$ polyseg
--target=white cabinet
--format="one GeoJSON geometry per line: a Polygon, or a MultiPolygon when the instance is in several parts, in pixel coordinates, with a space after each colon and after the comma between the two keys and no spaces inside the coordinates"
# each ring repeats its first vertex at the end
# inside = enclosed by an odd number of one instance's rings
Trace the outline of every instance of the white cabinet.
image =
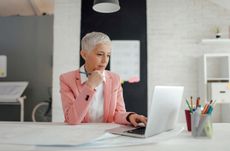
{"type": "Polygon", "coordinates": [[[212,120],[215,122],[230,122],[230,87],[230,53],[230,39],[224,39],[221,38],[217,39],[204,39],[200,42],[204,45],[202,48],[206,48],[202,51],[207,52],[201,58],[199,64],[200,73],[199,76],[199,82],[198,86],[199,90],[199,94],[200,96],[203,101],[208,101],[212,99],[217,101],[214,112],[213,111],[212,120]],[[219,52],[228,52],[226,53],[218,53],[219,52]]]}
{"type": "Polygon", "coordinates": [[[217,83],[211,82],[213,83],[208,83],[208,100],[211,100],[212,99],[217,101],[217,103],[230,103],[230,84],[227,82],[217,83]]]}
{"type": "Polygon", "coordinates": [[[199,80],[199,94],[203,100],[206,100],[210,98],[209,96],[208,98],[208,83],[223,83],[221,82],[229,83],[230,75],[230,53],[211,53],[209,54],[205,54],[203,55],[200,63],[199,64],[200,69],[199,80]]]}
{"type": "Polygon", "coordinates": [[[201,61],[199,64],[200,69],[199,80],[199,94],[201,98],[203,101],[216,100],[217,102],[212,118],[214,122],[230,122],[229,109],[230,111],[230,85],[229,81],[230,77],[230,53],[211,53],[209,54],[204,54],[201,59],[201,61]]]}
{"type": "Polygon", "coordinates": [[[217,105],[215,107],[214,113],[212,116],[212,120],[215,122],[230,122],[229,110],[230,108],[230,83],[228,82],[220,82],[214,83],[216,82],[211,82],[209,83],[208,84],[208,90],[207,97],[208,95],[208,100],[210,100],[212,99],[217,101],[217,105]]]}

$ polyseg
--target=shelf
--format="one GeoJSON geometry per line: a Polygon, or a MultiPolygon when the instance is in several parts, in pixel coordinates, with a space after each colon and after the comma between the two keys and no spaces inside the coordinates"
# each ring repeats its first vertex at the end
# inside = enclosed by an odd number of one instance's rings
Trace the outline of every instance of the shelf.
{"type": "Polygon", "coordinates": [[[229,79],[227,78],[207,78],[207,82],[209,83],[216,82],[229,82],[229,79]]]}
{"type": "Polygon", "coordinates": [[[219,80],[229,81],[229,78],[218,78],[208,77],[207,80],[209,81],[214,80],[212,81],[219,80]]]}
{"type": "Polygon", "coordinates": [[[230,39],[224,38],[217,38],[215,39],[203,39],[202,38],[201,43],[205,43],[203,44],[208,43],[225,43],[230,44],[230,39]]]}
{"type": "Polygon", "coordinates": [[[209,54],[204,54],[204,57],[207,58],[214,58],[225,57],[229,57],[230,55],[230,53],[207,53],[209,54]]]}

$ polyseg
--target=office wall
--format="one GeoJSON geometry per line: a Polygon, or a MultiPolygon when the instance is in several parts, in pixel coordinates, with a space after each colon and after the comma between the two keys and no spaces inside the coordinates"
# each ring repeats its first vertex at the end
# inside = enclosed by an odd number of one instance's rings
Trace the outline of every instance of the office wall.
{"type": "MultiPolygon", "coordinates": [[[[0,54],[7,56],[7,78],[0,78],[0,81],[28,81],[29,84],[25,92],[27,98],[25,101],[25,120],[30,121],[33,107],[39,102],[49,98],[48,88],[52,86],[52,64],[53,42],[53,16],[49,16],[31,17],[12,16],[10,17],[0,17],[0,54]]],[[[20,112],[19,107],[1,105],[1,108],[4,108],[4,113],[1,109],[0,120],[5,120],[9,119],[16,120],[20,116],[20,112]],[[16,108],[17,111],[12,110],[12,108],[16,108]]]]}
{"type": "Polygon", "coordinates": [[[64,120],[62,109],[60,96],[59,91],[60,87],[59,86],[59,78],[60,74],[77,68],[79,67],[79,63],[80,33],[80,19],[81,5],[81,1],[79,0],[55,0],[54,25],[54,40],[53,69],[53,116],[52,120],[55,121],[59,121],[63,122],[63,118],[64,120]]]}
{"type": "MultiPolygon", "coordinates": [[[[151,93],[155,85],[161,84],[166,85],[185,85],[185,90],[184,97],[194,96],[195,98],[198,94],[198,58],[202,56],[203,53],[212,52],[229,52],[228,46],[222,46],[224,47],[201,45],[199,41],[203,38],[210,38],[214,37],[214,26],[220,26],[223,32],[223,33],[228,33],[228,28],[230,24],[230,10],[227,10],[209,1],[191,0],[147,0],[147,18],[148,64],[148,98],[151,98],[151,93]]],[[[79,53],[75,51],[79,51],[79,44],[80,38],[79,34],[80,26],[80,12],[81,6],[80,1],[70,0],[63,2],[60,0],[55,1],[56,8],[55,12],[54,39],[56,39],[54,43],[54,49],[55,53],[54,60],[54,74],[53,81],[55,102],[57,108],[55,114],[53,116],[59,121],[63,121],[63,115],[60,105],[60,100],[58,82],[58,76],[62,71],[66,71],[78,66],[79,53]],[[69,51],[68,58],[66,51],[61,51],[60,47],[69,51]],[[66,41],[66,37],[69,37],[68,41],[66,41]]],[[[183,108],[185,104],[184,103],[181,112],[180,121],[184,120],[183,108]]],[[[229,36],[225,34],[224,37],[229,36]]]]}
{"type": "MultiPolygon", "coordinates": [[[[198,58],[202,56],[203,53],[224,52],[230,52],[229,45],[203,45],[200,43],[202,38],[215,38],[214,27],[218,26],[222,29],[223,37],[228,37],[230,21],[230,10],[227,10],[209,1],[191,0],[148,0],[147,18],[148,26],[148,72],[148,89],[151,93],[154,85],[160,84],[171,85],[185,85],[185,90],[184,97],[198,96],[198,77],[199,69],[198,58]]],[[[180,120],[183,120],[184,115],[182,107],[180,120]]],[[[186,106],[184,102],[182,106],[186,106]]]]}

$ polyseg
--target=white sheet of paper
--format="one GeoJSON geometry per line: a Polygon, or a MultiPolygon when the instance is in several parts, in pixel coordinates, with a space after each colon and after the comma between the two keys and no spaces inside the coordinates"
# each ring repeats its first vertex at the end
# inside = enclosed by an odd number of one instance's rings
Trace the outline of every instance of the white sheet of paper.
{"type": "Polygon", "coordinates": [[[125,136],[110,134],[112,133],[106,133],[102,136],[95,140],[89,143],[78,145],[79,148],[98,148],[96,147],[102,148],[113,147],[124,146],[137,145],[153,143],[158,143],[167,140],[180,134],[184,129],[182,126],[177,126],[176,128],[170,131],[163,132],[163,133],[146,138],[138,138],[125,136]]]}
{"type": "MultiPolygon", "coordinates": [[[[101,136],[105,133],[105,129],[106,125],[98,126],[93,125],[95,124],[70,125],[67,125],[63,123],[61,124],[41,124],[43,123],[29,124],[24,123],[22,124],[1,124],[0,127],[0,144],[3,143],[12,144],[33,145],[67,145],[76,145],[86,143],[95,139],[101,136]]],[[[107,125],[108,128],[112,128],[115,126],[113,125],[107,125]]]]}
{"type": "Polygon", "coordinates": [[[121,146],[138,145],[142,144],[155,143],[167,140],[178,135],[183,129],[181,126],[171,131],[165,132],[145,139],[141,138],[137,138],[118,135],[114,135],[106,132],[106,130],[121,126],[117,124],[97,123],[91,123],[76,125],[67,125],[63,123],[30,123],[32,122],[24,123],[15,123],[14,124],[6,123],[7,124],[0,123],[0,144],[33,145],[37,148],[41,148],[42,150],[47,147],[51,147],[53,148],[57,147],[57,151],[63,149],[62,147],[69,147],[77,149],[84,148],[101,148],[121,146]]]}
{"type": "Polygon", "coordinates": [[[110,70],[120,75],[121,79],[122,80],[131,82],[139,82],[140,80],[140,41],[138,40],[113,40],[112,43],[112,51],[110,63],[110,70]]]}
{"type": "MultiPolygon", "coordinates": [[[[141,145],[155,143],[159,143],[173,138],[179,135],[184,129],[182,126],[179,126],[174,129],[175,130],[164,132],[163,133],[147,138],[138,138],[125,136],[110,134],[112,133],[106,133],[103,135],[89,142],[88,143],[70,146],[69,147],[68,149],[72,150],[87,149],[108,148],[115,147],[130,146],[141,145]]],[[[51,149],[60,150],[64,150],[62,149],[67,147],[68,146],[64,146],[56,145],[51,147],[53,148],[51,149]]],[[[41,150],[50,149],[48,148],[52,146],[36,146],[39,151],[39,149],[41,150]]]]}

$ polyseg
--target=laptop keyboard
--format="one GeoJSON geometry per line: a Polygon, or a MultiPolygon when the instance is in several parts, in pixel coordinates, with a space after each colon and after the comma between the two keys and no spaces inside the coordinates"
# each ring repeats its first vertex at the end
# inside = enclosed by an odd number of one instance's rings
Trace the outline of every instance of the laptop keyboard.
{"type": "Polygon", "coordinates": [[[128,129],[127,133],[131,133],[135,134],[144,135],[145,133],[145,127],[140,127],[135,129],[129,130],[128,129]]]}

